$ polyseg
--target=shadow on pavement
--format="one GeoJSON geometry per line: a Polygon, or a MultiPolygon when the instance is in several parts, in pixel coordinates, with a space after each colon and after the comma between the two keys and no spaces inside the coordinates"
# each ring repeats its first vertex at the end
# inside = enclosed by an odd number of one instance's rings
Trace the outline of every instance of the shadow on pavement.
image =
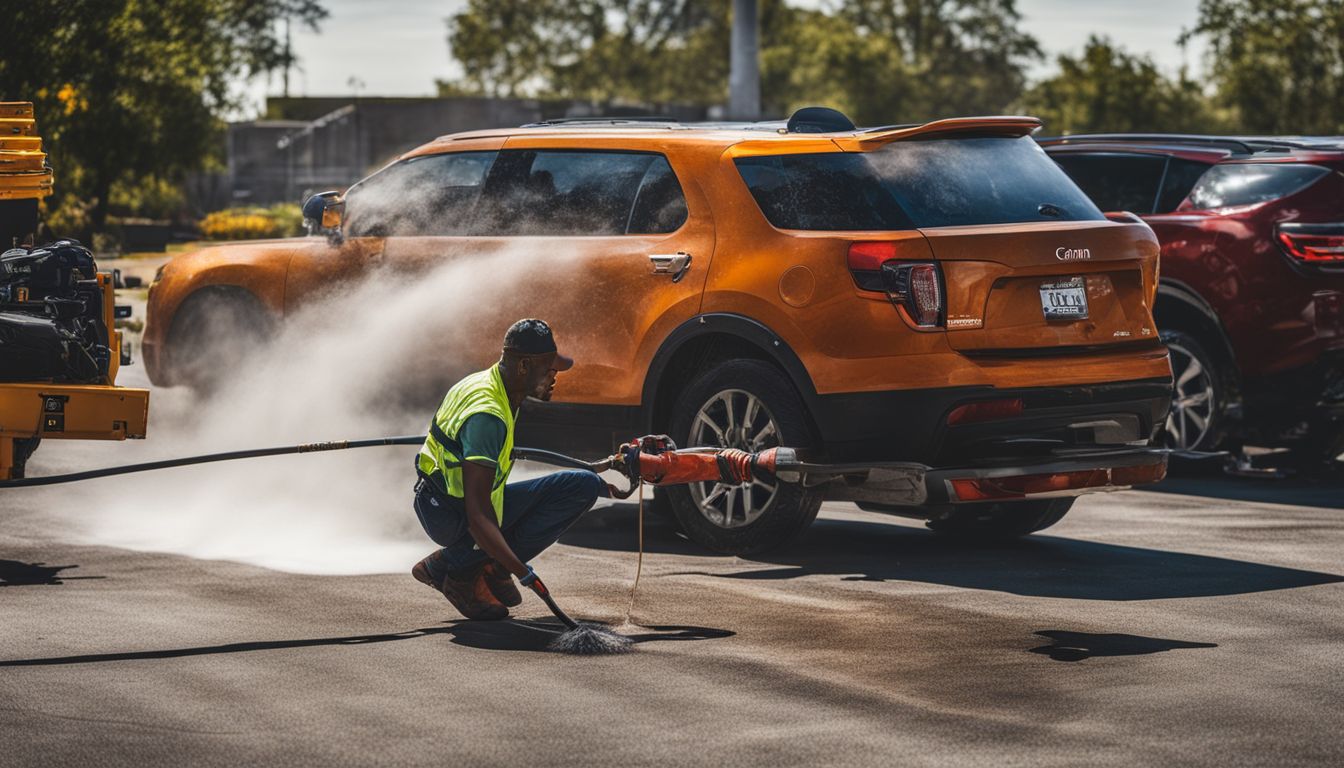
{"type": "Polygon", "coordinates": [[[1094,657],[1138,655],[1144,655],[1179,649],[1216,648],[1218,644],[1181,641],[1122,634],[1106,634],[1073,632],[1058,630],[1043,630],[1034,634],[1052,640],[1051,644],[1030,649],[1031,653],[1046,655],[1057,661],[1075,662],[1094,657]]]}
{"type": "Polygon", "coordinates": [[[1251,502],[1283,504],[1344,510],[1344,479],[1280,478],[1233,477],[1219,474],[1210,476],[1172,476],[1160,483],[1142,488],[1143,491],[1251,502]]]}
{"type": "Polygon", "coordinates": [[[26,563],[19,561],[0,559],[0,587],[43,585],[60,585],[69,580],[85,580],[106,578],[101,576],[62,576],[60,572],[80,567],[76,565],[58,566],[49,566],[43,563],[26,563]]]}
{"type": "MultiPolygon", "coordinates": [[[[551,652],[548,648],[551,641],[567,629],[556,619],[511,619],[506,621],[493,621],[489,622],[462,620],[455,621],[447,630],[453,634],[452,643],[478,649],[514,651],[551,652]]],[[[648,632],[623,633],[635,643],[716,639],[730,637],[737,634],[729,630],[685,625],[651,625],[638,627],[648,632]]]]}
{"type": "MultiPolygon", "coordinates": [[[[428,627],[401,632],[350,636],[236,643],[160,650],[94,654],[44,658],[0,660],[0,667],[45,666],[107,662],[157,660],[207,655],[290,649],[322,646],[361,645],[399,641],[444,634],[451,635],[453,643],[470,647],[496,650],[545,651],[550,641],[566,628],[557,621],[539,620],[471,621],[463,619],[451,622],[449,626],[428,627]]],[[[651,631],[627,635],[635,642],[702,640],[730,637],[736,633],[728,630],[692,626],[660,625],[640,627],[651,631]]]]}
{"type": "Polygon", "coordinates": [[[168,659],[195,656],[336,645],[359,645],[412,639],[432,635],[449,633],[450,627],[429,627],[401,632],[338,637],[249,642],[160,650],[97,654],[31,659],[0,660],[0,667],[39,666],[124,661],[168,659]]]}
{"type": "MultiPolygon", "coordinates": [[[[662,574],[666,578],[684,574],[748,580],[780,580],[815,575],[834,575],[850,581],[911,581],[1040,597],[1125,601],[1242,594],[1341,582],[1344,576],[1222,558],[1038,535],[1002,544],[959,543],[907,525],[869,521],[818,519],[800,539],[778,550],[734,561],[749,568],[732,572],[687,571],[662,574]]],[[[633,510],[618,506],[592,511],[560,540],[565,544],[599,550],[632,551],[636,544],[636,521],[633,510]]],[[[678,535],[668,523],[646,517],[645,552],[708,557],[713,555],[678,535]]]]}

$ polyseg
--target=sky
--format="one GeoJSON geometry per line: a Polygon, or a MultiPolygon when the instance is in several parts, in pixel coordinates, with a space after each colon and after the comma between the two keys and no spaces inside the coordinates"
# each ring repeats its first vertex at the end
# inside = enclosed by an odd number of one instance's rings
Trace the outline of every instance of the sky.
{"type": "MultiPolygon", "coordinates": [[[[298,96],[362,95],[367,96],[434,96],[436,79],[452,79],[457,73],[447,48],[445,19],[462,8],[466,0],[324,0],[330,14],[317,33],[296,27],[291,38],[302,69],[291,73],[290,94],[298,96]]],[[[1017,0],[1025,29],[1037,38],[1048,57],[1030,73],[1035,77],[1047,76],[1053,69],[1056,54],[1079,54],[1090,33],[1107,35],[1129,52],[1149,55],[1166,73],[1175,74],[1184,62],[1193,74],[1201,71],[1202,48],[1196,40],[1183,58],[1176,41],[1182,29],[1194,26],[1199,0],[1017,0]]],[[[265,96],[282,92],[278,74],[269,82],[254,82],[245,88],[250,102],[259,110],[265,96]]],[[[823,4],[825,0],[789,0],[805,7],[823,4]]]]}

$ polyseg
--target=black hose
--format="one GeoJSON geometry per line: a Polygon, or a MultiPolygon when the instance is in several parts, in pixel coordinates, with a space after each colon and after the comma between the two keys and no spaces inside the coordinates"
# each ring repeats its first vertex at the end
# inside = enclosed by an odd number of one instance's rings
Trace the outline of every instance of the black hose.
{"type": "MultiPolygon", "coordinates": [[[[240,459],[358,448],[404,445],[420,445],[425,441],[425,435],[345,441],[321,442],[271,448],[235,451],[104,468],[60,475],[8,480],[0,480],[0,488],[50,485],[176,467],[240,459]]],[[[521,447],[514,450],[514,458],[562,466],[598,471],[597,465],[551,451],[521,447]]]]}
{"type": "Polygon", "coordinates": [[[609,466],[602,462],[596,463],[588,462],[559,453],[540,449],[524,447],[515,447],[513,451],[514,460],[539,462],[551,465],[582,469],[598,472],[607,470],[609,466]]]}

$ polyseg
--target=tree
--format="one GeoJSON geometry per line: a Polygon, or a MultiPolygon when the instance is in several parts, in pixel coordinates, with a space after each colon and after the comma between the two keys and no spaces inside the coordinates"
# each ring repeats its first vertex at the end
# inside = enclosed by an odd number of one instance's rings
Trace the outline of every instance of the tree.
{"type": "MultiPolygon", "coordinates": [[[[1000,111],[1022,92],[1027,64],[1041,55],[1036,40],[1016,29],[1020,19],[1013,0],[840,0],[821,9],[796,8],[778,0],[761,0],[762,101],[781,112],[809,103],[839,107],[864,124],[907,122],[943,116],[1000,111]]],[[[441,85],[441,91],[634,102],[721,104],[726,100],[732,5],[728,0],[469,0],[466,9],[448,20],[450,52],[464,67],[464,83],[441,85]]]]}
{"type": "Polygon", "coordinates": [[[944,117],[1001,112],[1021,94],[1026,82],[1025,67],[1042,56],[1037,40],[1019,29],[1021,19],[1014,0],[845,0],[837,6],[837,18],[852,28],[853,41],[846,48],[831,47],[838,56],[836,71],[846,79],[836,84],[852,101],[855,119],[868,123],[917,122],[944,117]]]}
{"type": "Polygon", "coordinates": [[[1209,68],[1216,82],[1219,102],[1233,111],[1236,128],[1242,132],[1269,134],[1344,134],[1344,111],[1339,107],[1344,99],[1344,0],[1201,0],[1197,25],[1182,35],[1182,41],[1198,35],[1207,38],[1209,68]]]}
{"type": "Polygon", "coordinates": [[[1026,93],[1016,111],[1041,117],[1045,123],[1045,131],[1052,134],[1092,132],[1171,132],[1202,133],[1217,132],[1221,126],[1205,94],[1183,75],[1174,80],[1164,76],[1149,57],[1130,55],[1103,37],[1091,36],[1080,57],[1061,55],[1057,58],[1058,74],[1039,82],[1026,93]]]}
{"type": "Polygon", "coordinates": [[[240,105],[232,84],[293,63],[276,25],[281,19],[293,19],[314,28],[326,13],[317,0],[63,0],[58,3],[0,0],[0,17],[7,21],[3,55],[0,59],[0,99],[35,101],[39,125],[57,174],[57,196],[88,198],[93,230],[104,229],[111,189],[117,182],[181,177],[185,172],[202,167],[217,150],[224,112],[240,105]]]}
{"type": "MultiPolygon", "coordinates": [[[[450,54],[460,62],[465,75],[461,83],[440,83],[440,93],[479,93],[494,96],[534,96],[602,102],[621,101],[644,103],[719,103],[725,98],[728,72],[730,0],[469,0],[465,9],[447,20],[450,54]]],[[[790,10],[780,0],[762,0],[762,32],[766,38],[790,10]]]]}

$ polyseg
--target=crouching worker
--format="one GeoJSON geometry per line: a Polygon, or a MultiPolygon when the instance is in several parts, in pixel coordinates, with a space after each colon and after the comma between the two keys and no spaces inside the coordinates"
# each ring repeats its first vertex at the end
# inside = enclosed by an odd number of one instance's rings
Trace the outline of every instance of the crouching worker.
{"type": "Polygon", "coordinates": [[[423,529],[441,548],[412,567],[413,577],[441,592],[468,619],[503,619],[522,599],[513,575],[526,587],[536,576],[527,563],[552,544],[601,496],[610,495],[606,483],[590,471],[562,471],[532,480],[505,485],[511,471],[515,418],[526,396],[549,401],[558,373],[572,367],[573,360],[559,354],[550,328],[542,320],[526,319],[513,324],[505,336],[501,360],[489,369],[467,376],[448,391],[431,424],[430,433],[418,455],[414,507],[423,529]]]}

